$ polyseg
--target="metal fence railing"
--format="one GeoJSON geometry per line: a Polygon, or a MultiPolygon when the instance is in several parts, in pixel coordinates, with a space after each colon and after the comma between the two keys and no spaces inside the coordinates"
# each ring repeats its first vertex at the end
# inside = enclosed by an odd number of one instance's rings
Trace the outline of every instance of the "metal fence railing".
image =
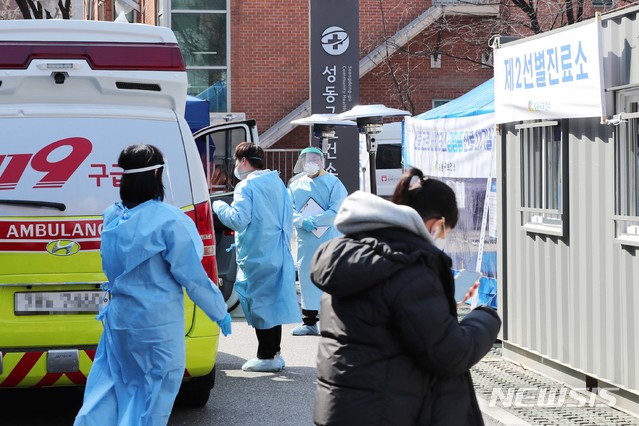
{"type": "Polygon", "coordinates": [[[293,169],[302,149],[265,149],[265,160],[267,169],[276,170],[280,172],[280,176],[286,185],[290,179],[294,174],[293,169]]]}

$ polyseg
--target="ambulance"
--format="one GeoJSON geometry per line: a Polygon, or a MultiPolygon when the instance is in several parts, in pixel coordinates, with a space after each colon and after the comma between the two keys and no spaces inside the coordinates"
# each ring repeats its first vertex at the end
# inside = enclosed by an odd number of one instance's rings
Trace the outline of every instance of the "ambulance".
{"type": "MultiPolygon", "coordinates": [[[[103,325],[96,319],[104,281],[99,250],[103,209],[119,199],[119,183],[123,171],[116,165],[119,152],[130,144],[152,143],[165,154],[165,201],[180,207],[195,223],[204,243],[203,265],[216,285],[215,235],[205,175],[194,139],[184,118],[187,88],[185,65],[175,37],[170,29],[130,23],[59,20],[0,20],[0,388],[32,388],[85,385],[103,325]]],[[[187,365],[178,401],[191,406],[205,405],[214,384],[219,327],[186,297],[185,305],[187,365]]]]}

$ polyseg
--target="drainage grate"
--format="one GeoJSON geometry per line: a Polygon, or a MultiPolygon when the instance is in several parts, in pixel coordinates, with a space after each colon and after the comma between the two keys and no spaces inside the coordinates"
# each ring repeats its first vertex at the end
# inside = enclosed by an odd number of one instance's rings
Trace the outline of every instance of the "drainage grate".
{"type": "MultiPolygon", "coordinates": [[[[597,426],[604,425],[639,425],[639,418],[618,410],[609,405],[610,400],[592,395],[576,392],[564,384],[526,369],[503,358],[500,347],[495,346],[471,371],[477,395],[489,402],[534,425],[548,426],[589,425],[597,426]]],[[[460,320],[469,310],[466,306],[459,310],[460,320]]]]}

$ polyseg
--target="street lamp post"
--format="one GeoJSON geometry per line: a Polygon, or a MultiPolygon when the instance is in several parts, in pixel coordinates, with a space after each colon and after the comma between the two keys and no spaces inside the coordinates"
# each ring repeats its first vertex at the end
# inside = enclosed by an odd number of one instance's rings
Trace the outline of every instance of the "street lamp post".
{"type": "Polygon", "coordinates": [[[335,118],[335,114],[314,114],[305,118],[293,120],[290,122],[291,124],[313,126],[313,136],[319,139],[319,147],[325,155],[328,151],[328,147],[330,139],[337,139],[335,132],[336,126],[353,126],[357,124],[349,120],[339,120],[335,118]]]}

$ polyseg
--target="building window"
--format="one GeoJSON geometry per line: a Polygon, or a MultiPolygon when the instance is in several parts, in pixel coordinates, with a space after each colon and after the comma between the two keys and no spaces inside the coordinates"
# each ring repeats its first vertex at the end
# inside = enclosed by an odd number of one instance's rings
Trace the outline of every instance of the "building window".
{"type": "Polygon", "coordinates": [[[210,101],[210,112],[228,112],[228,106],[227,86],[228,80],[228,25],[227,0],[171,0],[171,20],[170,25],[176,36],[185,60],[188,78],[188,94],[210,101]]]}
{"type": "Polygon", "coordinates": [[[567,227],[565,199],[565,192],[567,177],[565,168],[566,152],[567,146],[563,139],[563,132],[560,123],[556,121],[526,123],[515,127],[519,132],[521,152],[520,158],[521,174],[521,224],[527,231],[562,236],[567,235],[567,227]]]}
{"type": "Polygon", "coordinates": [[[119,16],[122,16],[128,22],[133,23],[139,23],[139,3],[134,1],[127,2],[119,1],[113,1],[113,15],[116,19],[118,18],[123,19],[119,16]]]}
{"type": "Polygon", "coordinates": [[[449,100],[451,99],[433,99],[432,102],[432,107],[433,109],[443,105],[451,101],[449,100]]]}
{"type": "Polygon", "coordinates": [[[626,110],[620,115],[623,119],[618,127],[615,149],[615,224],[617,240],[625,244],[639,246],[639,113],[639,90],[620,95],[621,104],[626,110]]]}
{"type": "Polygon", "coordinates": [[[613,0],[593,0],[592,2],[594,7],[609,7],[613,6],[613,0]]]}
{"type": "Polygon", "coordinates": [[[165,9],[166,5],[166,1],[164,0],[156,0],[155,6],[156,8],[156,25],[165,27],[169,25],[166,21],[165,9]]]}
{"type": "Polygon", "coordinates": [[[431,68],[435,69],[437,68],[441,68],[441,61],[442,55],[439,53],[435,53],[437,54],[432,54],[430,57],[430,62],[431,68]]]}
{"type": "Polygon", "coordinates": [[[488,51],[490,52],[482,52],[481,56],[482,68],[492,68],[493,66],[493,56],[492,51],[488,51]]]}

